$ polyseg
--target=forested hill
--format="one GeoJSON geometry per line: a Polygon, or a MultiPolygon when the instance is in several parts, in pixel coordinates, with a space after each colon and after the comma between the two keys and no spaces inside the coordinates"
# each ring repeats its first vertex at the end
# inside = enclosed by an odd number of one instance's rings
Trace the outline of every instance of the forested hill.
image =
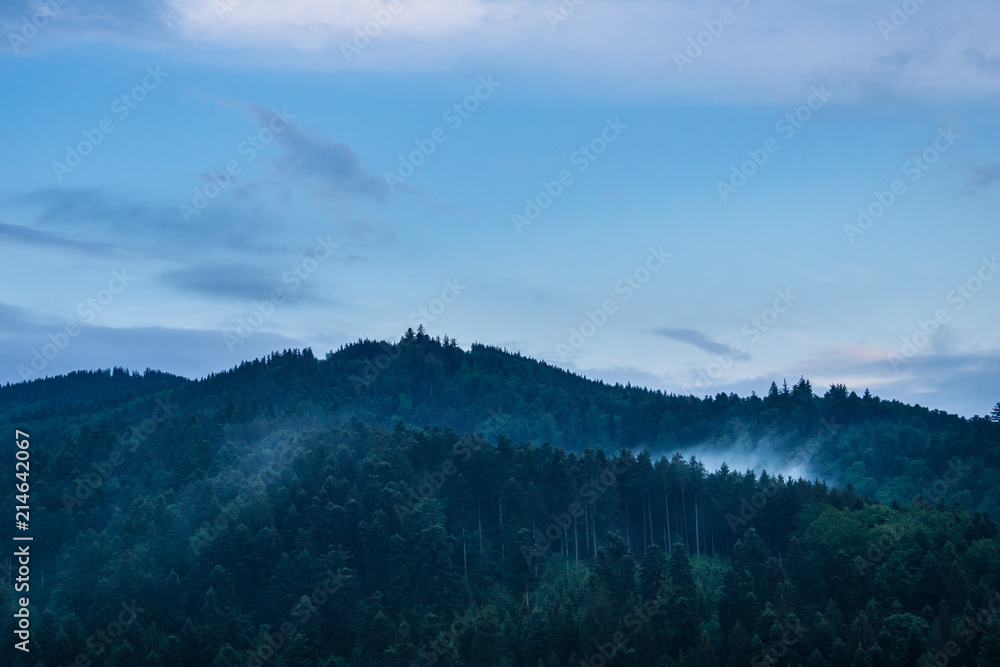
{"type": "Polygon", "coordinates": [[[76,404],[89,404],[95,401],[119,398],[131,394],[153,394],[189,382],[185,378],[149,369],[141,374],[118,367],[109,370],[77,371],[65,375],[0,386],[0,415],[30,412],[76,404]]]}
{"type": "MultiPolygon", "coordinates": [[[[14,638],[19,596],[31,595],[32,652],[0,647],[0,663],[16,667],[81,666],[467,667],[695,667],[776,664],[798,667],[993,666],[1000,652],[1000,533],[983,508],[995,503],[999,423],[960,418],[832,388],[819,398],[805,380],[759,397],[688,398],[593,382],[526,358],[478,345],[465,352],[454,343],[409,333],[396,345],[361,341],[318,360],[310,351],[287,351],[199,381],[121,371],[0,388],[0,429],[29,434],[31,534],[30,591],[16,591],[11,521],[0,526],[0,634],[14,638]],[[861,482],[859,488],[730,469],[708,470],[695,458],[655,453],[698,446],[749,447],[760,441],[792,458],[861,482]],[[905,502],[880,504],[872,499],[888,492],[905,502]],[[59,397],[47,403],[44,388],[51,384],[59,397]]],[[[18,499],[8,491],[0,502],[0,516],[13,517],[18,499]]],[[[13,462],[14,444],[7,441],[0,449],[13,462]]]]}
{"type": "Polygon", "coordinates": [[[789,463],[806,476],[825,479],[881,501],[909,500],[932,486],[958,458],[972,470],[949,489],[948,500],[1000,516],[1000,425],[985,418],[967,418],[848,391],[842,386],[829,387],[819,396],[806,379],[781,388],[773,385],[764,397],[721,394],[700,398],[590,380],[542,362],[476,343],[467,352],[447,337],[442,340],[409,331],[397,342],[358,341],[318,359],[311,350],[279,352],[195,382],[160,373],[130,374],[125,371],[82,373],[0,388],[0,415],[31,411],[37,416],[94,410],[109,417],[149,409],[151,397],[168,390],[182,412],[209,408],[218,410],[222,419],[301,417],[323,426],[359,421],[391,427],[397,420],[414,427],[434,425],[493,439],[502,434],[516,442],[545,443],[578,453],[587,448],[649,450],[656,454],[763,451],[765,457],[789,463]],[[78,404],[93,399],[105,399],[91,409],[78,404]]]}

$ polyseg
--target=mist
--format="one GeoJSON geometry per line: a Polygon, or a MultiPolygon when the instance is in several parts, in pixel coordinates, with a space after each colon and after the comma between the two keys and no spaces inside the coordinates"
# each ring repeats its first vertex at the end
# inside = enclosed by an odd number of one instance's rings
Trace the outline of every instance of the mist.
{"type": "Polygon", "coordinates": [[[814,460],[818,447],[815,440],[808,441],[790,452],[776,443],[776,439],[770,436],[754,441],[747,437],[741,437],[733,444],[727,447],[713,442],[708,442],[675,450],[652,451],[655,461],[662,455],[669,459],[676,451],[690,461],[692,456],[702,463],[708,472],[717,472],[724,462],[732,472],[744,472],[751,469],[758,477],[764,470],[771,476],[781,475],[790,479],[804,479],[810,481],[821,481],[831,485],[836,485],[835,476],[814,460]]]}

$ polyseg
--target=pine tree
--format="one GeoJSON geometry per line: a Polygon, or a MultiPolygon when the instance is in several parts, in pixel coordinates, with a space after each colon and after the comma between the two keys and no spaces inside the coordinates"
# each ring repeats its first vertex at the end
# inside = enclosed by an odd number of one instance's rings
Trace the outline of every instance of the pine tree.
{"type": "Polygon", "coordinates": [[[666,610],[661,607],[669,594],[670,588],[668,577],[669,562],[665,552],[657,545],[652,545],[641,567],[640,574],[640,594],[645,605],[655,611],[650,620],[648,627],[644,627],[636,642],[637,657],[641,665],[656,664],[660,657],[669,652],[669,626],[666,610]]]}
{"type": "Polygon", "coordinates": [[[651,600],[662,595],[666,585],[669,565],[666,554],[659,546],[654,544],[649,549],[640,571],[640,593],[643,600],[651,600]]]}
{"type": "Polygon", "coordinates": [[[779,395],[779,391],[776,383],[772,381],[767,396],[767,400],[772,401],[777,399],[779,395]]]}
{"type": "Polygon", "coordinates": [[[746,577],[742,577],[730,566],[724,575],[722,596],[719,601],[718,615],[721,632],[724,638],[730,639],[737,627],[744,629],[752,629],[756,622],[756,615],[759,605],[751,587],[748,582],[746,577]]]}
{"type": "Polygon", "coordinates": [[[669,575],[672,595],[667,605],[673,635],[674,643],[686,650],[690,649],[695,643],[698,637],[698,629],[700,622],[700,601],[689,556],[682,543],[679,540],[674,544],[669,564],[669,575]]]}

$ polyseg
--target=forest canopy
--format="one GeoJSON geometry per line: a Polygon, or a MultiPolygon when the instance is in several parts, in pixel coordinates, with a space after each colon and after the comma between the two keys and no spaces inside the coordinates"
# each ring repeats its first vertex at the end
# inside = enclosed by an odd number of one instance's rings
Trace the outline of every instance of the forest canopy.
{"type": "MultiPolygon", "coordinates": [[[[311,351],[286,350],[195,382],[160,373],[96,372],[0,387],[0,414],[9,427],[32,433],[36,535],[31,595],[37,618],[35,650],[14,660],[16,665],[530,665],[916,665],[994,665],[1000,652],[1000,537],[995,522],[1000,424],[988,418],[967,419],[832,387],[819,397],[805,378],[758,396],[684,396],[592,381],[530,359],[478,344],[467,350],[419,331],[395,343],[359,341],[318,359],[311,351]],[[752,446],[765,440],[785,457],[805,457],[821,479],[791,478],[763,470],[709,469],[685,448],[752,446]]],[[[3,634],[12,636],[15,593],[7,575],[0,586],[3,634]]]]}

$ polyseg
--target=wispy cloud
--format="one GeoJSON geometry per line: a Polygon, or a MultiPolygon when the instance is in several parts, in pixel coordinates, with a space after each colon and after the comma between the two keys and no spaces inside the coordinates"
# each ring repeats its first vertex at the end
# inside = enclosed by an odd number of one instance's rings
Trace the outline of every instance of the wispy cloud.
{"type": "Polygon", "coordinates": [[[76,240],[56,233],[41,231],[23,226],[0,223],[0,238],[9,242],[48,248],[58,248],[76,251],[89,255],[106,256],[114,253],[116,249],[114,245],[110,244],[76,240]]]}
{"type": "Polygon", "coordinates": [[[689,344],[708,353],[715,354],[724,354],[729,352],[729,346],[715,341],[705,334],[699,331],[693,329],[671,328],[665,328],[654,331],[656,334],[679,342],[689,344]]]}
{"type": "Polygon", "coordinates": [[[328,199],[357,198],[382,202],[388,198],[389,190],[384,178],[368,172],[357,152],[349,146],[326,137],[320,131],[305,127],[295,120],[296,116],[287,110],[274,110],[261,105],[230,98],[215,99],[218,104],[236,109],[250,117],[262,128],[274,129],[276,120],[279,129],[273,132],[274,140],[285,151],[273,160],[276,168],[269,181],[284,188],[309,186],[315,194],[328,199]]]}
{"type": "Polygon", "coordinates": [[[872,355],[873,347],[865,354],[845,354],[803,361],[794,368],[797,373],[789,373],[789,378],[801,374],[812,378],[817,392],[824,384],[840,382],[859,392],[868,387],[882,396],[950,411],[969,416],[988,413],[994,399],[990,398],[984,403],[983,397],[997,396],[997,379],[1000,375],[1000,349],[960,352],[935,352],[913,356],[896,369],[892,364],[889,353],[872,355]],[[981,411],[971,412],[968,406],[981,405],[981,411]]]}
{"type": "Polygon", "coordinates": [[[47,324],[53,324],[57,321],[24,308],[0,302],[0,337],[8,338],[12,336],[38,331],[47,324]]]}
{"type": "Polygon", "coordinates": [[[383,202],[389,194],[385,179],[369,173],[365,170],[357,153],[346,145],[322,137],[319,133],[305,130],[293,124],[279,135],[278,140],[287,151],[280,161],[282,167],[289,175],[313,179],[323,194],[334,194],[369,197],[383,202]]]}
{"type": "Polygon", "coordinates": [[[970,168],[969,182],[963,192],[970,196],[976,196],[999,185],[1000,185],[1000,163],[991,163],[993,164],[975,165],[970,168]]]}
{"type": "Polygon", "coordinates": [[[180,225],[176,207],[159,203],[152,199],[140,199],[140,193],[128,194],[101,188],[43,188],[8,198],[27,222],[18,237],[22,242],[63,239],[65,247],[73,247],[75,241],[79,250],[102,248],[140,256],[170,259],[182,259],[215,247],[224,247],[234,252],[269,254],[285,246],[268,243],[276,235],[282,227],[274,222],[278,216],[261,215],[261,210],[252,216],[234,204],[226,206],[221,202],[205,211],[205,221],[199,225],[180,225]]]}
{"type": "MultiPolygon", "coordinates": [[[[76,370],[122,366],[135,369],[153,368],[189,377],[198,377],[210,372],[224,370],[240,360],[263,356],[276,349],[306,347],[304,342],[275,332],[259,331],[238,348],[240,357],[235,357],[227,350],[221,330],[156,327],[128,327],[118,328],[83,325],[67,347],[42,370],[41,375],[55,375],[76,370]]],[[[19,367],[30,367],[33,351],[49,342],[48,335],[62,330],[66,323],[39,316],[25,309],[0,304],[0,338],[5,342],[0,347],[0,382],[21,381],[19,367]]]]}
{"type": "MultiPolygon", "coordinates": [[[[529,0],[403,0],[402,9],[380,28],[362,54],[348,61],[341,52],[386,5],[380,0],[359,0],[351,4],[298,0],[241,0],[221,16],[214,3],[202,0],[124,1],[73,0],[72,8],[45,33],[63,40],[116,35],[124,42],[139,38],[162,47],[183,50],[187,57],[251,59],[257,66],[311,70],[449,71],[465,66],[517,68],[561,87],[584,86],[591,92],[597,80],[608,94],[675,95],[729,102],[787,102],[797,99],[809,86],[823,81],[838,91],[838,103],[865,96],[929,95],[985,100],[1000,94],[1000,42],[995,37],[995,26],[1000,23],[1000,6],[990,0],[977,0],[956,4],[926,3],[897,30],[884,31],[878,22],[891,22],[892,7],[859,0],[822,0],[805,5],[794,0],[720,2],[639,0],[588,0],[553,28],[550,14],[558,3],[529,0]],[[679,72],[674,59],[699,38],[708,44],[691,67],[679,72]],[[738,17],[718,35],[698,36],[726,8],[738,17]]],[[[18,0],[3,14],[10,26],[33,6],[24,0],[18,0]]],[[[335,151],[319,162],[342,163],[335,151]]]]}
{"type": "Polygon", "coordinates": [[[171,287],[186,292],[228,300],[237,299],[253,300],[266,299],[276,289],[281,289],[285,298],[296,303],[332,305],[334,301],[316,296],[314,292],[315,284],[309,282],[299,283],[294,292],[288,290],[287,283],[282,281],[282,268],[271,269],[259,265],[231,263],[221,264],[210,263],[193,265],[166,271],[160,275],[160,280],[171,287]]]}
{"type": "MultiPolygon", "coordinates": [[[[44,15],[47,19],[39,30],[42,38],[35,41],[33,33],[28,43],[18,47],[19,52],[29,52],[39,44],[55,41],[101,37],[136,42],[149,39],[170,40],[177,34],[184,16],[173,7],[174,3],[169,0],[72,0],[68,2],[43,3],[36,0],[5,0],[0,6],[0,26],[6,36],[9,31],[19,32],[25,17],[31,20],[37,15],[44,15]]],[[[0,42],[0,49],[11,50],[11,45],[7,38],[0,42]]]]}
{"type": "Polygon", "coordinates": [[[823,394],[831,384],[843,384],[860,395],[866,389],[886,400],[895,400],[943,410],[968,417],[987,414],[996,402],[998,394],[996,378],[1000,376],[1000,349],[989,349],[971,352],[937,353],[919,355],[907,360],[900,372],[893,369],[888,352],[872,345],[832,347],[821,357],[785,362],[782,367],[767,373],[721,380],[705,386],[698,385],[691,376],[684,374],[663,377],[651,376],[640,370],[619,373],[607,368],[587,374],[593,377],[612,378],[620,382],[630,381],[682,394],[711,395],[719,393],[735,393],[744,397],[752,391],[764,396],[773,380],[780,386],[783,380],[790,382],[800,377],[810,380],[815,393],[823,394]]]}
{"type": "MultiPolygon", "coordinates": [[[[203,211],[196,224],[182,224],[175,205],[160,203],[151,198],[140,200],[141,193],[114,192],[103,188],[44,188],[7,199],[26,223],[22,225],[0,224],[0,233],[8,234],[10,242],[58,246],[90,254],[119,252],[145,257],[183,262],[202,256],[220,257],[220,249],[238,256],[264,258],[293,258],[313,244],[316,234],[332,234],[354,245],[372,245],[393,242],[395,231],[387,222],[354,216],[349,208],[325,214],[322,220],[300,226],[301,237],[297,243],[288,234],[289,220],[295,217],[316,218],[312,208],[304,208],[296,212],[278,210],[254,197],[215,201],[203,211]]],[[[246,187],[260,186],[256,181],[246,187]]]]}
{"type": "Polygon", "coordinates": [[[163,282],[178,289],[216,297],[252,299],[266,297],[274,287],[272,281],[268,280],[264,271],[259,266],[231,264],[225,265],[209,264],[175,269],[164,272],[159,276],[163,282]]]}

